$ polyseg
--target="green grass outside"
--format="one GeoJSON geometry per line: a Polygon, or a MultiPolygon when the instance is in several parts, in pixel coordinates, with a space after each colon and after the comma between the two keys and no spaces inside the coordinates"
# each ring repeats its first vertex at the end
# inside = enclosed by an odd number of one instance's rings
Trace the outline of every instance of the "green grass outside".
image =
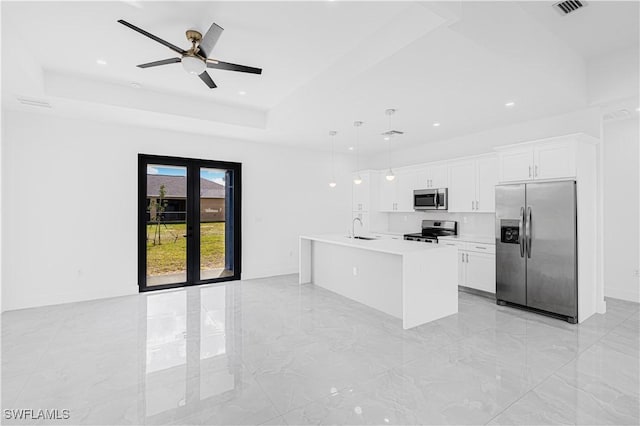
{"type": "MultiPolygon", "coordinates": [[[[153,245],[153,237],[157,226],[150,223],[147,227],[147,274],[151,276],[181,272],[186,271],[186,238],[182,237],[186,232],[186,224],[169,224],[160,226],[160,236],[161,244],[153,245]]],[[[201,270],[206,270],[224,267],[225,237],[225,222],[201,223],[201,270]]]]}

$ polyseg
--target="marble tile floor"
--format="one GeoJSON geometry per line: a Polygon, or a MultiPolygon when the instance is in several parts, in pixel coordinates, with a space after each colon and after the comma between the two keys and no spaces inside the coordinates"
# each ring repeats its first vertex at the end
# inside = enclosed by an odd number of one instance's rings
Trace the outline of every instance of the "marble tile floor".
{"type": "Polygon", "coordinates": [[[2,424],[225,424],[380,424],[640,424],[639,305],[609,298],[606,312],[578,325],[502,306],[482,297],[459,292],[459,313],[411,330],[402,330],[401,321],[317,287],[297,284],[297,274],[39,308],[2,313],[2,424]],[[7,419],[7,409],[48,409],[69,410],[69,420],[7,419]]]}

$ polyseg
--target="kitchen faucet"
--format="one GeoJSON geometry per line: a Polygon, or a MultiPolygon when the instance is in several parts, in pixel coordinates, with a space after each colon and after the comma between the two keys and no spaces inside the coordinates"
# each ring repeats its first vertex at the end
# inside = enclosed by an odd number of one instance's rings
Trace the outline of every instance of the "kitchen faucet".
{"type": "Polygon", "coordinates": [[[359,217],[355,217],[352,222],[352,233],[351,238],[355,238],[356,237],[355,232],[355,222],[357,221],[359,222],[361,226],[363,226],[363,222],[362,221],[359,217]]]}

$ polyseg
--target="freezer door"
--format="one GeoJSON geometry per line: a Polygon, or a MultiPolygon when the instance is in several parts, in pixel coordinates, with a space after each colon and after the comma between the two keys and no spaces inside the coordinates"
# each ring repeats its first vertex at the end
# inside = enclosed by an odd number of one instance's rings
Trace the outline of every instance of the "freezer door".
{"type": "Polygon", "coordinates": [[[496,207],[495,211],[496,221],[496,299],[526,306],[526,256],[524,250],[524,229],[523,216],[525,205],[525,185],[520,183],[515,185],[497,185],[495,191],[496,207]]]}
{"type": "Polygon", "coordinates": [[[527,184],[527,262],[527,306],[571,317],[577,317],[577,238],[576,187],[575,181],[527,184]]]}

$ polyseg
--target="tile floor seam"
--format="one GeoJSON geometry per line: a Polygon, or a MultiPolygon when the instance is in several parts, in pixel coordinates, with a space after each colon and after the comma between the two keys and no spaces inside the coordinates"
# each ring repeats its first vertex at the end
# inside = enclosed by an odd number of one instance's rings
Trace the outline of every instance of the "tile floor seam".
{"type": "MultiPolygon", "coordinates": [[[[582,351],[578,351],[575,356],[557,368],[546,377],[538,383],[523,393],[518,399],[514,401],[486,422],[485,425],[487,425],[492,421],[503,413],[523,398],[528,394],[532,392],[547,381],[553,376],[560,377],[556,373],[572,362],[576,360],[586,351],[595,345],[601,340],[613,331],[615,327],[613,327],[608,331],[586,347],[582,351]]],[[[617,324],[616,326],[621,324],[636,313],[631,313],[629,316],[617,324]]]]}

